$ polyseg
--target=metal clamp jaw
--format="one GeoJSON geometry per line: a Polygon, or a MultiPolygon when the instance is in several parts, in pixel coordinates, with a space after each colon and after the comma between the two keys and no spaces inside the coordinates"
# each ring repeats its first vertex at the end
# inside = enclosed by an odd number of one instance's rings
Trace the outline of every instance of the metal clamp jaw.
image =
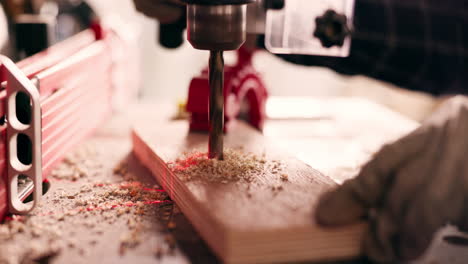
{"type": "Polygon", "coordinates": [[[7,125],[6,132],[7,166],[6,166],[9,207],[10,213],[19,214],[24,214],[28,213],[36,207],[40,200],[42,195],[42,167],[41,144],[41,118],[40,95],[38,89],[16,65],[8,58],[0,55],[1,71],[2,76],[6,81],[6,89],[7,93],[6,102],[6,117],[7,125]],[[33,183],[32,190],[19,190],[19,178],[28,179],[33,183]],[[32,191],[34,200],[30,203],[26,204],[21,201],[32,191]]]}

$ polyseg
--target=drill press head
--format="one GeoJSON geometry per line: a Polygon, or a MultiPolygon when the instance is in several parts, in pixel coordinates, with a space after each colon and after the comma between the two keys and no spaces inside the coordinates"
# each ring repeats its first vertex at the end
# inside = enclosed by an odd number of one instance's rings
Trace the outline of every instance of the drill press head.
{"type": "Polygon", "coordinates": [[[184,0],[187,4],[187,39],[194,48],[204,50],[216,50],[220,51],[227,50],[236,50],[245,42],[246,36],[247,4],[256,0],[184,0]]]}
{"type": "Polygon", "coordinates": [[[209,158],[223,159],[224,102],[224,68],[223,51],[228,50],[237,50],[245,41],[246,37],[247,3],[255,1],[253,0],[184,0],[187,4],[187,39],[195,49],[210,50],[209,71],[209,85],[210,89],[209,104],[209,158]]]}

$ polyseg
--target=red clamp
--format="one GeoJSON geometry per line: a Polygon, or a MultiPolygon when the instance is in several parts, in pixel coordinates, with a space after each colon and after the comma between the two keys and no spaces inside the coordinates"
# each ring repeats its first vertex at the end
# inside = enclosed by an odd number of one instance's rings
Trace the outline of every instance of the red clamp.
{"type": "MultiPolygon", "coordinates": [[[[265,104],[268,95],[264,84],[259,73],[254,68],[252,64],[252,58],[254,51],[242,48],[237,51],[238,60],[236,64],[232,66],[225,66],[224,87],[225,109],[225,125],[224,129],[226,133],[237,118],[243,119],[247,121],[253,126],[262,131],[265,118],[265,104]]],[[[209,92],[208,69],[206,68],[201,72],[200,76],[194,77],[190,83],[186,110],[191,114],[190,121],[190,130],[195,131],[208,131],[209,127],[209,92]]]]}

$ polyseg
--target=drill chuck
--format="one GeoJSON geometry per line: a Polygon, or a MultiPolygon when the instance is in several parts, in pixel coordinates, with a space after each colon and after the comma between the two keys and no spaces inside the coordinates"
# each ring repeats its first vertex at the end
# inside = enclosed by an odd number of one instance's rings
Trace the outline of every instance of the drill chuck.
{"type": "Polygon", "coordinates": [[[246,5],[205,5],[189,4],[187,7],[187,39],[195,49],[208,50],[236,50],[245,42],[246,36],[246,5]]]}
{"type": "Polygon", "coordinates": [[[246,21],[247,3],[253,2],[253,0],[184,0],[187,4],[187,39],[195,49],[210,50],[236,50],[245,42],[246,34],[246,21]]]}

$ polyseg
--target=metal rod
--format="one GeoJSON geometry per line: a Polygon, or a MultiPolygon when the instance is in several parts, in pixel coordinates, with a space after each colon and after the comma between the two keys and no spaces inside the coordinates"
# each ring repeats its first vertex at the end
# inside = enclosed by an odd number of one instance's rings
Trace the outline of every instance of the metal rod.
{"type": "Polygon", "coordinates": [[[224,80],[224,66],[223,51],[214,50],[210,51],[209,66],[209,84],[210,88],[209,109],[209,158],[213,159],[214,158],[221,160],[223,159],[223,139],[224,117],[224,96],[223,92],[224,80]]]}

